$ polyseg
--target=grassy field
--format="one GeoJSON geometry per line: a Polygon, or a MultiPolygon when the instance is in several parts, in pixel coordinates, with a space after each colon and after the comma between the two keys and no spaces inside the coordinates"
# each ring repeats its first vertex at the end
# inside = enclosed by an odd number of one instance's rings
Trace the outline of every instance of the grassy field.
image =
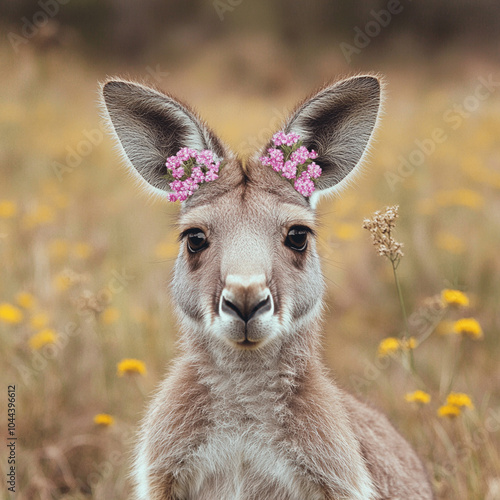
{"type": "MultiPolygon", "coordinates": [[[[168,280],[178,248],[173,224],[178,206],[151,202],[139,194],[122,169],[101,124],[97,106],[97,82],[106,73],[66,54],[51,53],[41,56],[28,52],[18,59],[9,51],[1,54],[0,109],[0,252],[1,258],[0,303],[2,406],[5,410],[7,386],[16,386],[17,477],[18,499],[123,499],[131,494],[127,475],[131,442],[149,394],[160,381],[175,350],[177,328],[168,293],[168,280]],[[144,363],[145,373],[118,375],[117,364],[128,357],[144,363]],[[97,414],[109,414],[113,420],[94,423],[97,414]]],[[[323,271],[329,284],[324,339],[326,363],[340,384],[386,412],[424,460],[439,500],[500,499],[500,256],[500,142],[500,92],[487,82],[492,70],[483,65],[461,75],[413,77],[404,71],[385,69],[388,94],[385,113],[365,174],[339,198],[320,204],[320,249],[324,258],[323,271]],[[405,327],[390,262],[378,256],[362,224],[374,211],[396,203],[401,209],[394,236],[405,245],[398,273],[409,321],[409,334],[415,338],[413,371],[409,365],[409,352],[402,350],[378,356],[379,345],[386,337],[400,337],[405,327]],[[439,297],[445,288],[464,291],[470,305],[441,308],[439,297]],[[471,406],[457,404],[454,417],[438,415],[451,391],[469,395],[471,406]],[[475,318],[483,335],[469,326],[463,334],[452,331],[461,318],[475,318]],[[429,403],[406,402],[405,395],[419,389],[432,396],[429,403]]],[[[156,81],[147,68],[126,69],[192,102],[226,142],[244,154],[275,132],[284,111],[313,89],[328,74],[326,58],[317,73],[292,85],[268,76],[273,85],[266,89],[259,74],[240,88],[229,63],[217,75],[212,71],[222,62],[217,57],[196,59],[156,81]]],[[[2,478],[7,477],[7,459],[1,458],[2,478]]]]}

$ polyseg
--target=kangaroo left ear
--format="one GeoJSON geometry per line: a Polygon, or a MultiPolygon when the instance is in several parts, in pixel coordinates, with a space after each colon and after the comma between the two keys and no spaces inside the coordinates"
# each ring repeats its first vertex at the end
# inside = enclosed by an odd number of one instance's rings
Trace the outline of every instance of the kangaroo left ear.
{"type": "Polygon", "coordinates": [[[299,106],[283,128],[286,133],[294,132],[300,134],[300,139],[309,150],[315,150],[319,156],[314,160],[322,169],[322,175],[316,180],[316,189],[311,198],[311,205],[315,205],[319,196],[338,190],[343,183],[361,162],[374,130],[379,112],[381,97],[381,85],[378,79],[372,76],[357,76],[336,83],[325,88],[299,106]]]}
{"type": "Polygon", "coordinates": [[[140,179],[144,180],[150,191],[163,196],[172,191],[166,178],[167,170],[165,163],[170,156],[174,155],[182,148],[191,148],[199,151],[210,149],[220,160],[230,154],[219,140],[199,117],[186,106],[172,97],[140,84],[122,80],[109,80],[102,86],[102,95],[108,117],[131,171],[137,173],[140,179]]]}

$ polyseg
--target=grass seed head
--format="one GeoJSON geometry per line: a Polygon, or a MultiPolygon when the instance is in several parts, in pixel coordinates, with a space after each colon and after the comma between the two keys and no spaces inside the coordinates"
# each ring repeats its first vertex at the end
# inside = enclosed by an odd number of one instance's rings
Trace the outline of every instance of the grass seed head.
{"type": "Polygon", "coordinates": [[[390,207],[386,207],[385,211],[379,211],[375,212],[372,218],[363,220],[363,227],[369,231],[372,237],[372,241],[380,256],[385,256],[394,263],[398,263],[404,255],[402,251],[403,244],[395,240],[391,233],[395,226],[395,222],[398,216],[399,205],[390,207]]]}

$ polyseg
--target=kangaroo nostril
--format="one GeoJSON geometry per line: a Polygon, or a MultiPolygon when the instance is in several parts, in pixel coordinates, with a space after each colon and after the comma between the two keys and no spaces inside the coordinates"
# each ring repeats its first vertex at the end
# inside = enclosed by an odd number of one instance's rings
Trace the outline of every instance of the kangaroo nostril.
{"type": "Polygon", "coordinates": [[[272,306],[271,296],[269,294],[265,299],[256,304],[255,307],[251,310],[247,320],[248,321],[253,318],[266,312],[271,310],[272,306]]]}
{"type": "Polygon", "coordinates": [[[229,300],[223,296],[221,302],[221,312],[240,319],[247,324],[252,319],[264,313],[272,310],[273,306],[272,299],[269,294],[265,299],[260,301],[253,306],[250,304],[237,304],[229,300]]]}
{"type": "Polygon", "coordinates": [[[246,320],[244,315],[237,306],[230,301],[225,298],[226,297],[222,297],[221,310],[223,312],[229,315],[234,316],[236,316],[235,315],[241,319],[246,322],[248,320],[246,320]]]}

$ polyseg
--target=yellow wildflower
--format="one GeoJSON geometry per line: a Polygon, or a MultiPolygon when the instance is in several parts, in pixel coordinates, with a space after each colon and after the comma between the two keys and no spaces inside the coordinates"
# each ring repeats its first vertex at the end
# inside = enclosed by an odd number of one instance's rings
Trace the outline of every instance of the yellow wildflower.
{"type": "Polygon", "coordinates": [[[87,243],[83,242],[79,242],[74,245],[73,249],[74,255],[78,258],[82,259],[86,259],[91,256],[92,251],[92,247],[87,243]]]}
{"type": "Polygon", "coordinates": [[[31,293],[25,292],[19,292],[16,297],[16,301],[18,305],[25,309],[31,309],[33,306],[35,302],[35,298],[34,297],[31,293]]]}
{"type": "Polygon", "coordinates": [[[459,416],[461,412],[460,408],[456,406],[447,404],[440,407],[437,412],[439,417],[443,417],[452,418],[459,416]]]}
{"type": "Polygon", "coordinates": [[[11,201],[6,200],[2,200],[1,202],[0,200],[0,218],[10,218],[16,215],[17,211],[17,207],[15,203],[11,201]]]}
{"type": "Polygon", "coordinates": [[[479,193],[470,189],[462,188],[463,189],[449,190],[445,190],[437,192],[435,197],[436,199],[436,203],[441,206],[463,206],[472,209],[480,209],[484,204],[484,197],[479,193]]]}
{"type": "Polygon", "coordinates": [[[7,323],[16,324],[21,322],[23,318],[23,314],[20,309],[8,303],[0,303],[0,320],[7,323]]]}
{"type": "Polygon", "coordinates": [[[55,276],[53,280],[54,286],[58,291],[64,291],[70,288],[70,287],[73,283],[70,276],[69,276],[65,273],[61,273],[56,276],[55,276]]]}
{"type": "Polygon", "coordinates": [[[35,210],[25,215],[22,222],[25,228],[30,229],[38,225],[42,225],[51,223],[55,218],[56,213],[54,209],[46,205],[39,205],[35,210]]]}
{"type": "Polygon", "coordinates": [[[438,233],[436,240],[436,246],[440,249],[456,255],[464,253],[466,249],[466,245],[462,239],[456,236],[451,233],[445,231],[438,233]]]}
{"type": "Polygon", "coordinates": [[[29,339],[29,344],[32,349],[36,350],[40,349],[46,345],[56,343],[58,337],[56,332],[52,329],[46,328],[34,335],[29,339]]]}
{"type": "Polygon", "coordinates": [[[145,363],[141,361],[136,359],[124,359],[117,364],[117,372],[120,377],[126,374],[132,374],[136,373],[142,375],[146,375],[146,368],[145,363]]]}
{"type": "Polygon", "coordinates": [[[391,337],[383,339],[380,343],[378,347],[378,357],[384,357],[396,353],[400,348],[400,342],[397,338],[391,337]]]}
{"type": "Polygon", "coordinates": [[[119,319],[120,313],[118,309],[113,307],[107,307],[101,314],[100,318],[103,324],[110,324],[114,323],[119,319]]]}
{"type": "Polygon", "coordinates": [[[54,277],[53,282],[55,288],[60,291],[64,291],[75,285],[87,282],[88,280],[88,276],[84,274],[77,273],[71,269],[67,268],[54,277]]]}
{"type": "Polygon", "coordinates": [[[115,420],[111,415],[107,414],[98,414],[94,416],[93,420],[96,425],[103,427],[107,427],[111,426],[115,424],[115,420]]]}
{"type": "Polygon", "coordinates": [[[464,393],[455,393],[453,392],[448,395],[447,400],[447,404],[460,408],[467,407],[473,410],[474,406],[470,397],[464,393]]]}
{"type": "Polygon", "coordinates": [[[409,337],[407,340],[403,338],[400,342],[400,345],[402,350],[411,350],[416,348],[418,344],[417,343],[416,339],[413,337],[409,337]]]}
{"type": "Polygon", "coordinates": [[[464,318],[459,320],[454,323],[453,328],[454,332],[458,334],[464,334],[474,339],[481,339],[483,336],[483,332],[481,327],[477,320],[473,318],[464,318]]]}
{"type": "Polygon", "coordinates": [[[431,396],[427,393],[421,390],[417,390],[411,393],[407,393],[405,396],[405,400],[410,403],[413,402],[421,404],[427,404],[431,401],[431,396]]]}
{"type": "Polygon", "coordinates": [[[49,321],[49,317],[46,313],[42,312],[39,312],[31,317],[30,322],[30,326],[35,330],[39,330],[47,326],[47,325],[49,321]]]}
{"type": "Polygon", "coordinates": [[[355,239],[360,235],[360,231],[358,226],[352,224],[346,223],[342,223],[337,225],[336,225],[334,229],[334,233],[336,237],[342,240],[351,240],[355,239]]]}
{"type": "Polygon", "coordinates": [[[444,289],[441,293],[442,300],[445,305],[460,306],[467,307],[469,304],[469,298],[462,292],[458,290],[450,289],[444,289]]]}

